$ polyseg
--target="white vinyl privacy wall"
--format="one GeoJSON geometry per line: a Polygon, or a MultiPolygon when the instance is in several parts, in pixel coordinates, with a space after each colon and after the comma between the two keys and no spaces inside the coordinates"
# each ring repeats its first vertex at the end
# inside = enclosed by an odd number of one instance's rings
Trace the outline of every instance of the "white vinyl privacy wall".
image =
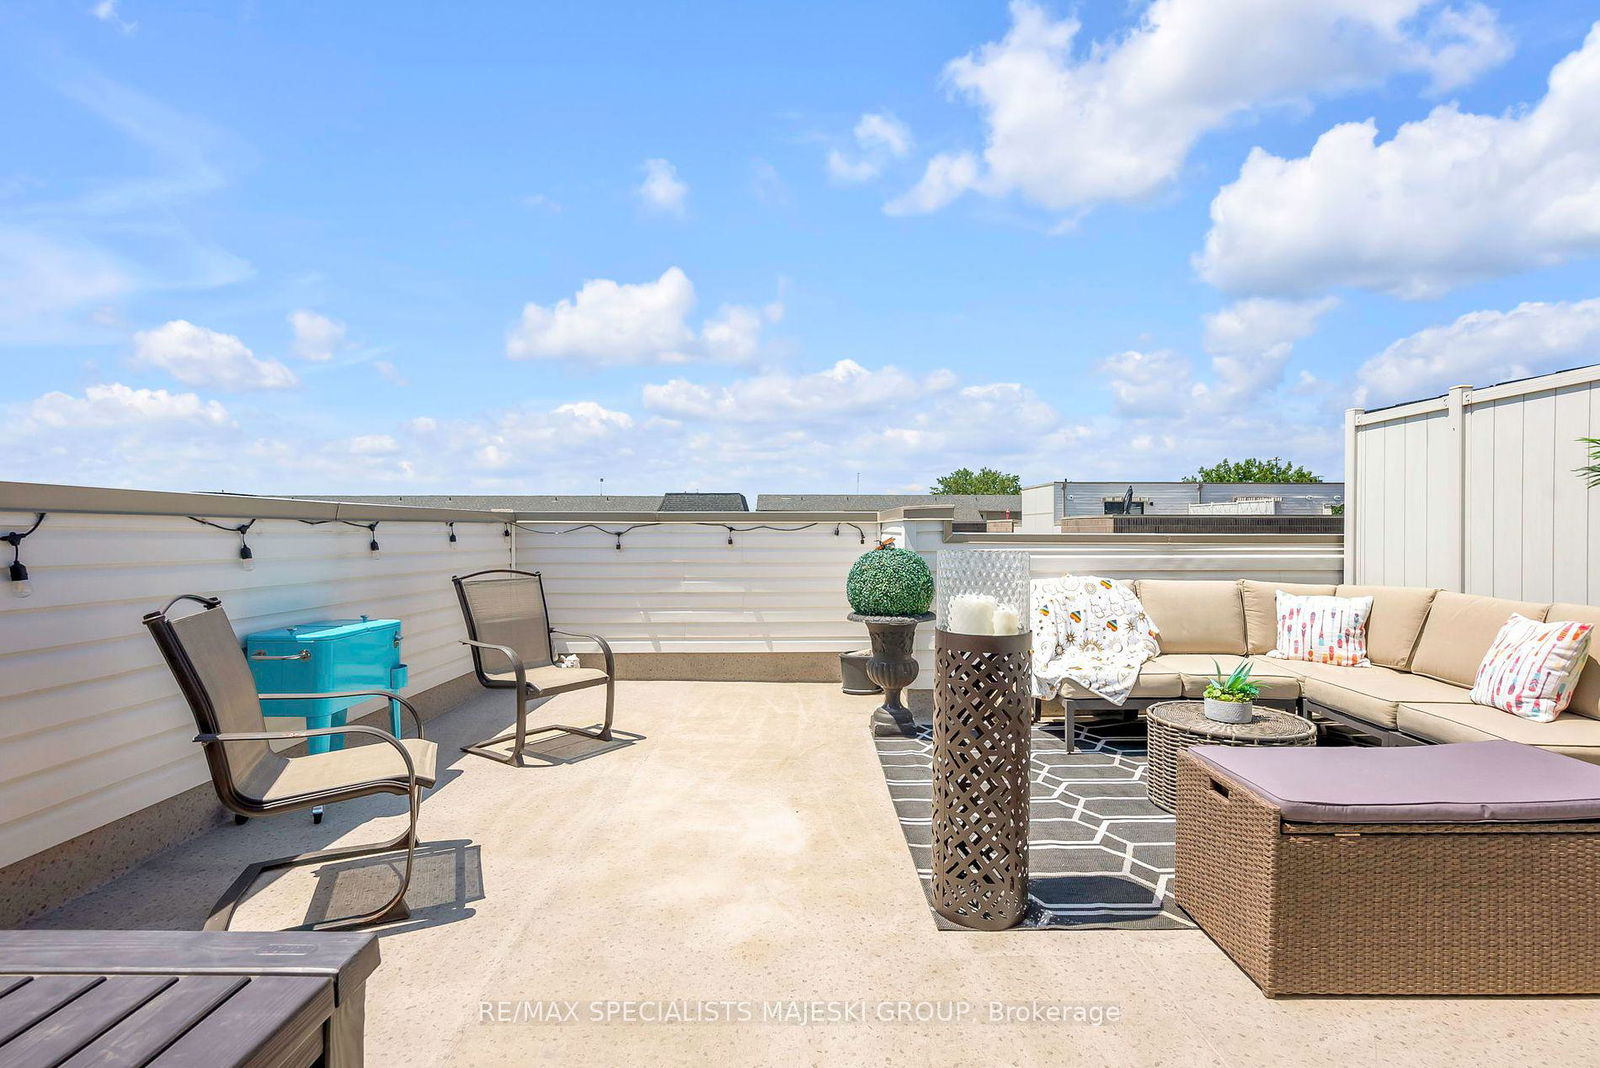
{"type": "Polygon", "coordinates": [[[1369,412],[1351,410],[1347,422],[1347,569],[1354,582],[1428,586],[1522,600],[1600,603],[1600,490],[1590,490],[1575,469],[1586,462],[1585,437],[1600,437],[1600,365],[1485,388],[1457,387],[1441,397],[1369,412]]]}
{"type": "MultiPolygon", "coordinates": [[[[310,526],[288,519],[262,519],[248,535],[256,566],[246,572],[237,557],[237,536],[197,525],[182,516],[96,515],[53,512],[21,548],[35,592],[20,600],[0,585],[0,867],[208,781],[191,716],[140,617],[182,592],[219,596],[239,634],[303,621],[360,615],[403,620],[403,653],[411,671],[407,693],[419,692],[471,670],[457,639],[465,636],[449,576],[452,571],[505,565],[509,548],[501,524],[458,522],[453,546],[444,523],[381,523],[376,534],[382,551],[373,559],[369,531],[336,524],[310,526]]],[[[0,511],[0,533],[27,526],[33,515],[0,511]]]]}
{"type": "Polygon", "coordinates": [[[952,538],[964,544],[1029,550],[1037,576],[1075,572],[1126,577],[1217,578],[1252,577],[1337,582],[1342,559],[1338,538],[1326,536],[950,535],[941,509],[904,519],[854,513],[803,515],[697,514],[686,516],[524,515],[514,538],[504,537],[506,513],[454,512],[264,499],[0,484],[0,531],[25,528],[40,508],[51,513],[21,553],[33,576],[34,596],[19,600],[0,587],[0,867],[201,785],[207,777],[188,712],[140,619],[181,592],[221,596],[239,634],[323,617],[401,618],[412,695],[470,671],[450,575],[515,563],[545,574],[552,617],[564,628],[602,633],[623,653],[815,653],[863,647],[864,629],[848,620],[843,580],[852,562],[885,531],[930,558],[952,538]],[[233,523],[228,513],[262,517],[249,534],[255,568],[241,568],[236,535],[194,524],[185,513],[233,523]],[[306,526],[297,517],[380,519],[378,557],[368,551],[369,531],[332,522],[306,526]],[[615,531],[640,523],[617,550],[615,531]],[[450,544],[445,520],[455,516],[458,543],[450,544]],[[796,530],[739,530],[762,522],[796,530]]]}

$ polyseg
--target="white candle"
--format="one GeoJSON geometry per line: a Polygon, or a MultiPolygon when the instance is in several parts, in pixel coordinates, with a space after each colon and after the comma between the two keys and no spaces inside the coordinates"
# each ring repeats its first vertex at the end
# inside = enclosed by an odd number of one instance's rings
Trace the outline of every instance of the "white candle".
{"type": "Polygon", "coordinates": [[[993,633],[997,635],[1013,635],[1021,632],[1020,619],[1020,614],[1017,608],[1010,604],[998,604],[993,613],[993,633]]]}
{"type": "Polygon", "coordinates": [[[994,633],[996,598],[982,594],[959,594],[950,599],[947,628],[950,632],[970,634],[985,635],[994,633]]]}

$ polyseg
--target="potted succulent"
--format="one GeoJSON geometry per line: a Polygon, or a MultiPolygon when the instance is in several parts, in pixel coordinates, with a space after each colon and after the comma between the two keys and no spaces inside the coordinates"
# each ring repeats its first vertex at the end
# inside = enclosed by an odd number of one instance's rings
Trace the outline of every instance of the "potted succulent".
{"type": "Polygon", "coordinates": [[[933,617],[928,610],[932,602],[935,582],[927,565],[917,553],[895,547],[891,537],[857,559],[846,578],[846,594],[853,611],[849,619],[866,624],[871,640],[871,656],[866,665],[868,677],[884,690],[884,701],[873,717],[875,733],[903,733],[912,726],[911,714],[901,701],[901,692],[915,680],[919,668],[912,651],[916,625],[933,617]]]}
{"type": "Polygon", "coordinates": [[[1216,661],[1213,661],[1216,673],[1203,692],[1204,702],[1204,715],[1213,721],[1238,724],[1250,722],[1254,717],[1253,702],[1259,696],[1260,688],[1249,680],[1252,670],[1250,661],[1246,659],[1241,661],[1231,674],[1224,675],[1216,661]]]}

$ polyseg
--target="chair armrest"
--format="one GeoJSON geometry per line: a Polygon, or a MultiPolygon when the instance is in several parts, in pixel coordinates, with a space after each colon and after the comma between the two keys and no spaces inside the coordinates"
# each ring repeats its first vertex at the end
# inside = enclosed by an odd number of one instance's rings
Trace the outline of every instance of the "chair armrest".
{"type": "Polygon", "coordinates": [[[574,632],[552,627],[550,633],[579,638],[594,642],[599,646],[604,658],[607,676],[615,677],[614,662],[614,654],[607,641],[599,635],[580,632],[574,632]]]}
{"type": "Polygon", "coordinates": [[[503,654],[509,660],[514,671],[519,692],[527,688],[526,672],[519,654],[512,647],[482,642],[469,639],[462,639],[461,644],[476,648],[494,650],[503,654]]]}
{"type": "Polygon", "coordinates": [[[371,696],[385,698],[401,705],[410,715],[416,728],[418,738],[425,738],[422,721],[415,707],[406,699],[391,691],[381,690],[369,690],[365,691],[346,691],[323,693],[297,694],[259,694],[261,700],[285,700],[330,699],[371,696]]]}
{"type": "Polygon", "coordinates": [[[418,789],[417,775],[411,755],[394,735],[376,728],[360,724],[300,730],[218,733],[214,734],[203,733],[194,737],[193,741],[206,744],[251,741],[295,740],[343,733],[355,733],[372,735],[394,748],[400,755],[406,769],[410,790],[418,789]]]}

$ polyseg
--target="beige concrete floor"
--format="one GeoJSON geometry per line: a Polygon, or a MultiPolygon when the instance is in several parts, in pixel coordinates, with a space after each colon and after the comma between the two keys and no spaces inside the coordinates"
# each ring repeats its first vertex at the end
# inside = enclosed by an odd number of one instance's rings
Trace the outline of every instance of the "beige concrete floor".
{"type": "MultiPolygon", "coordinates": [[[[1268,1001],[1200,931],[953,933],[935,929],[887,798],[865,722],[873,703],[828,685],[644,682],[620,685],[618,726],[644,737],[576,762],[516,769],[455,752],[455,746],[499,730],[510,716],[506,694],[486,694],[429,725],[450,769],[423,808],[423,839],[440,844],[423,859],[412,895],[414,918],[382,932],[382,963],[368,991],[369,1064],[746,1064],[769,1063],[1144,1065],[1404,1064],[1413,1065],[1600,1064],[1600,999],[1337,999],[1268,1001]],[[986,1022],[991,1002],[1115,1008],[1115,1022],[986,1022]],[[832,1002],[867,1019],[803,1024],[763,1021],[767,1003],[832,1002]],[[714,1001],[752,1022],[643,1022],[619,1016],[709,1010],[714,1001]],[[960,1022],[896,1022],[899,1001],[926,1012],[969,1006],[960,1022]],[[574,1003],[580,1022],[536,1022],[529,1015],[553,1002],[574,1003]]],[[[398,833],[400,802],[388,798],[331,808],[322,828],[300,815],[219,828],[37,921],[53,927],[197,927],[213,899],[247,860],[398,833]]],[[[239,930],[281,927],[380,900],[391,868],[381,859],[300,871],[261,886],[234,923],[239,930]]],[[[567,723],[591,723],[599,714],[598,690],[563,697],[546,710],[567,723]]],[[[581,756],[571,743],[548,747],[581,756]]]]}

